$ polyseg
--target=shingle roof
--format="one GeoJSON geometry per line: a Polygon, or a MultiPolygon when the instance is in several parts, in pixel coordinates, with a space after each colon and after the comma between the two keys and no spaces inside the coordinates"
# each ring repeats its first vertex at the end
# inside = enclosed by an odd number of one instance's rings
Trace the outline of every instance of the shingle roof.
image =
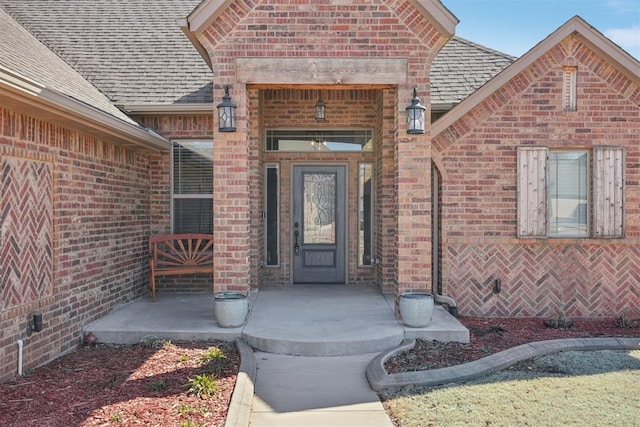
{"type": "Polygon", "coordinates": [[[2,43],[0,50],[0,66],[64,95],[103,111],[128,123],[135,124],[132,120],[110,102],[108,98],[64,61],[35,38],[0,8],[0,39],[2,43]]]}
{"type": "Polygon", "coordinates": [[[483,85],[516,60],[517,58],[480,45],[459,37],[454,37],[441,50],[435,58],[431,70],[431,104],[457,104],[483,85]]]}
{"type": "MultiPolygon", "coordinates": [[[[176,19],[186,17],[199,4],[199,0],[0,0],[0,5],[18,21],[110,98],[116,105],[133,104],[212,103],[211,71],[176,23],[176,19]]],[[[515,58],[455,36],[435,58],[431,71],[432,104],[457,104],[513,62],[515,58]]]]}
{"type": "Polygon", "coordinates": [[[211,71],[176,23],[176,19],[186,17],[198,4],[201,0],[30,0],[0,0],[0,5],[40,40],[83,75],[116,104],[156,104],[212,102],[211,71]]]}

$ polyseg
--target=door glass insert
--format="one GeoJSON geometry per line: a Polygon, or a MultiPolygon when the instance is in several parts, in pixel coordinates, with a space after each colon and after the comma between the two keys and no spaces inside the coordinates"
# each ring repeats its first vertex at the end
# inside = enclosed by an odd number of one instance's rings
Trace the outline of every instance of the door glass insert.
{"type": "Polygon", "coordinates": [[[336,240],[336,222],[335,218],[336,202],[336,177],[335,173],[304,173],[303,178],[303,238],[305,244],[335,244],[336,240]]]}

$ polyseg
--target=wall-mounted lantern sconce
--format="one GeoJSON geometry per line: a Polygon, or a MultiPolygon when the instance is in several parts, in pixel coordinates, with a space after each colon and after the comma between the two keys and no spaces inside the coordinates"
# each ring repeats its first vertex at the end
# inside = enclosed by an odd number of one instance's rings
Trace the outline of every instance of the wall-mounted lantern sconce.
{"type": "Polygon", "coordinates": [[[425,112],[426,108],[422,105],[421,106],[420,100],[417,96],[417,90],[415,87],[413,90],[413,97],[412,101],[410,105],[406,107],[407,119],[407,134],[425,134],[425,112]]]}
{"type": "Polygon", "coordinates": [[[236,106],[231,100],[229,92],[230,86],[226,85],[224,88],[225,94],[221,103],[217,105],[219,122],[219,132],[236,132],[236,106]]]}
{"type": "Polygon", "coordinates": [[[27,331],[26,329],[27,336],[31,336],[32,332],[39,332],[43,329],[43,324],[42,313],[38,312],[37,312],[33,314],[33,316],[32,320],[28,322],[27,327],[27,331]]]}
{"type": "Polygon", "coordinates": [[[315,118],[316,122],[325,122],[326,120],[326,106],[323,101],[320,92],[318,100],[315,106],[315,118]]]}

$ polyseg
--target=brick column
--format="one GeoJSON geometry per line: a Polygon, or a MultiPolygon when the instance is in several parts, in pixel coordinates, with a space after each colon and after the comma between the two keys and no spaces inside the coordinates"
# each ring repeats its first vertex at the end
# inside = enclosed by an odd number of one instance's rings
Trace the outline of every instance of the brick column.
{"type": "MultiPolygon", "coordinates": [[[[236,116],[236,132],[222,133],[218,131],[217,108],[214,112],[214,156],[213,160],[214,196],[214,292],[229,291],[229,290],[247,292],[250,284],[250,203],[249,178],[250,174],[249,149],[249,139],[247,121],[247,94],[245,85],[234,84],[230,92],[233,102],[237,105],[236,116]]],[[[214,106],[223,100],[224,90],[222,85],[216,85],[214,89],[214,106]]]]}
{"type": "MultiPolygon", "coordinates": [[[[405,87],[398,90],[398,122],[396,138],[395,165],[397,192],[397,294],[410,290],[431,292],[431,175],[431,150],[428,131],[423,135],[409,135],[406,131],[406,116],[405,109],[412,99],[412,88],[405,87]]],[[[429,112],[427,109],[427,121],[429,112]]]]}

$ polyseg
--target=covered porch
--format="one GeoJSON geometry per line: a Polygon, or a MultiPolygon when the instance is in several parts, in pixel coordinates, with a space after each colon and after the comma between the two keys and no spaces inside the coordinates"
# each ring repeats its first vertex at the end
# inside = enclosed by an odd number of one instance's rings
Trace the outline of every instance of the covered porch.
{"type": "Polygon", "coordinates": [[[401,325],[394,313],[395,295],[383,294],[374,286],[299,285],[292,287],[264,286],[250,293],[249,315],[245,324],[237,328],[222,328],[216,323],[213,313],[213,295],[209,293],[177,294],[167,293],[160,294],[156,303],[152,303],[150,296],[144,296],[114,310],[106,316],[85,326],[83,333],[92,332],[100,343],[133,344],[149,339],[186,340],[231,340],[241,338],[258,350],[272,353],[311,356],[335,356],[377,353],[396,346],[404,339],[413,338],[442,341],[469,342],[469,331],[442,307],[436,305],[431,323],[426,328],[411,328],[401,325]]]}

